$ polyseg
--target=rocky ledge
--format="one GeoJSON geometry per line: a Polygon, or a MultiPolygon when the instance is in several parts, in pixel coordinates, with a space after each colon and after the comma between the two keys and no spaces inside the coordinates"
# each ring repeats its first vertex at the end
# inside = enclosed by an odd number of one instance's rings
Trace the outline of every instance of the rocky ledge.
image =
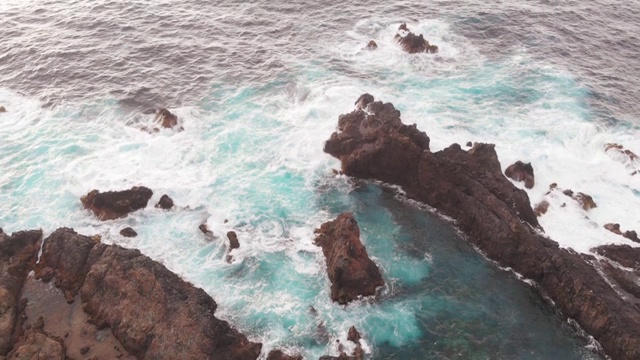
{"type": "Polygon", "coordinates": [[[377,287],[384,285],[384,281],[375,263],[370,259],[365,248],[361,242],[359,226],[351,213],[343,213],[334,220],[323,224],[316,232],[315,244],[322,247],[323,253],[326,259],[328,276],[331,282],[331,299],[341,304],[345,304],[354,300],[361,296],[374,295],[377,287]]]}
{"type": "Polygon", "coordinates": [[[22,292],[25,281],[36,287],[46,285],[26,275],[34,268],[42,235],[39,231],[14,233],[11,237],[0,233],[0,296],[2,308],[0,319],[0,357],[8,354],[9,358],[37,358],[38,354],[43,355],[44,347],[73,356],[72,350],[85,355],[94,345],[97,349],[105,335],[83,339],[89,344],[73,350],[73,339],[74,327],[94,327],[96,331],[110,328],[110,335],[119,346],[111,346],[109,351],[119,350],[120,354],[105,355],[107,358],[188,359],[257,359],[261,350],[261,344],[251,342],[226,322],[218,319],[214,315],[217,305],[204,291],[184,281],[160,264],[143,255],[139,251],[100,243],[89,237],[78,234],[71,229],[63,228],[57,230],[44,240],[40,260],[35,266],[35,276],[45,282],[50,281],[63,292],[67,301],[56,301],[63,295],[52,295],[34,296],[35,292],[22,292]],[[24,309],[39,307],[53,318],[62,312],[71,314],[63,321],[72,324],[62,334],[55,336],[47,334],[41,318],[24,333],[21,320],[25,320],[29,312],[24,309]],[[83,305],[75,310],[65,308],[67,302],[83,305]],[[71,319],[84,319],[78,322],[71,319]]]}
{"type": "Polygon", "coordinates": [[[146,207],[149,200],[153,194],[152,190],[143,186],[136,186],[128,190],[120,191],[115,191],[101,192],[98,190],[93,190],[81,198],[81,202],[86,209],[90,210],[101,220],[111,220],[124,217],[130,213],[146,207]]]}
{"type": "Polygon", "coordinates": [[[593,265],[590,258],[560,247],[557,243],[544,236],[525,191],[517,188],[504,176],[493,145],[476,143],[466,152],[457,143],[437,152],[429,151],[429,137],[414,126],[401,123],[400,114],[392,104],[375,101],[370,94],[361,96],[357,110],[339,117],[338,128],[326,143],[324,150],[341,161],[343,174],[364,179],[374,179],[401,186],[408,197],[425,203],[454,219],[457,225],[484,254],[504,267],[510,267],[525,277],[535,281],[542,293],[549,297],[565,316],[572,318],[587,332],[598,340],[608,355],[615,359],[640,359],[640,312],[634,304],[614,289],[593,265]]]}

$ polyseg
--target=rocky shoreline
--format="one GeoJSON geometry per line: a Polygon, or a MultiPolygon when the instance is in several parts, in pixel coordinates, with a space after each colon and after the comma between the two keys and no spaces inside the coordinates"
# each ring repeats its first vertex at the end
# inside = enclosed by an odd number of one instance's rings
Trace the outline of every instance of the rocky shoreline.
{"type": "Polygon", "coordinates": [[[503,174],[493,144],[476,143],[466,152],[456,143],[441,151],[432,152],[429,147],[429,137],[415,126],[402,124],[399,111],[391,104],[375,101],[371,95],[365,93],[356,102],[356,110],[339,118],[337,130],[326,143],[324,150],[341,161],[342,171],[345,175],[363,179],[373,179],[400,186],[409,198],[425,203],[455,220],[456,224],[483,253],[501,266],[510,268],[535,282],[540,290],[568,317],[575,320],[584,330],[598,341],[609,356],[615,359],[640,359],[640,313],[634,291],[630,289],[634,272],[619,268],[615,260],[580,254],[560,247],[556,242],[544,236],[526,192],[515,187],[503,174]],[[623,271],[603,271],[603,266],[623,271]]]}

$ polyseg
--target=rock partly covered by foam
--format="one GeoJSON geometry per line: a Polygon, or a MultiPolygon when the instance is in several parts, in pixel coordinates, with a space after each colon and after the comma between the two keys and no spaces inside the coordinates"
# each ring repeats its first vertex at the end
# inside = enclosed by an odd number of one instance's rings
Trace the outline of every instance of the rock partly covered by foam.
{"type": "Polygon", "coordinates": [[[438,47],[429,43],[422,34],[418,35],[415,34],[410,31],[405,23],[400,25],[398,32],[395,36],[395,39],[401,46],[405,51],[412,54],[417,53],[438,53],[438,47]]]}
{"type": "Polygon", "coordinates": [[[374,179],[401,186],[409,198],[422,201],[455,220],[457,225],[484,254],[504,267],[508,267],[534,281],[565,315],[576,320],[587,332],[598,340],[610,357],[618,359],[640,359],[640,313],[635,306],[616,292],[589,261],[571,250],[560,248],[557,243],[539,234],[540,228],[525,191],[517,188],[499,171],[500,165],[493,145],[475,143],[471,151],[465,151],[456,143],[439,152],[429,152],[427,136],[416,129],[402,124],[399,112],[390,104],[371,102],[364,108],[339,117],[338,131],[333,133],[325,145],[325,151],[341,160],[343,172],[347,175],[367,179],[374,179]]]}
{"type": "Polygon", "coordinates": [[[315,244],[322,247],[323,253],[326,259],[328,276],[331,282],[331,298],[341,304],[345,304],[356,299],[360,296],[374,295],[377,287],[384,285],[384,281],[377,266],[369,257],[365,248],[360,240],[360,232],[357,222],[351,213],[343,213],[336,219],[323,224],[316,232],[315,244]]]}
{"type": "Polygon", "coordinates": [[[153,193],[150,189],[143,186],[136,186],[128,190],[120,191],[110,191],[101,193],[99,190],[93,190],[81,198],[81,202],[86,209],[90,210],[101,220],[111,220],[124,217],[130,213],[146,207],[153,193]]]}
{"type": "Polygon", "coordinates": [[[605,145],[605,152],[615,159],[622,163],[631,171],[631,175],[636,175],[640,169],[640,157],[632,151],[626,148],[622,145],[615,143],[609,143],[605,145]]]}
{"type": "Polygon", "coordinates": [[[42,236],[41,230],[16,232],[11,235],[5,234],[0,228],[0,357],[5,355],[13,348],[13,343],[19,335],[18,323],[20,312],[20,298],[24,282],[36,262],[42,236]]]}
{"type": "Polygon", "coordinates": [[[176,127],[178,124],[178,117],[165,108],[161,108],[157,110],[155,115],[154,122],[158,123],[164,128],[168,128],[170,129],[176,127]]]}
{"type": "Polygon", "coordinates": [[[531,163],[525,163],[518,161],[510,166],[505,170],[505,175],[510,178],[516,181],[522,181],[525,183],[525,187],[529,189],[533,188],[535,184],[533,166],[532,168],[531,163]]]}
{"type": "Polygon", "coordinates": [[[604,228],[615,234],[620,235],[635,242],[640,242],[640,239],[639,239],[636,231],[632,230],[628,230],[623,232],[620,228],[620,224],[616,223],[608,223],[604,225],[604,228]]]}
{"type": "Polygon", "coordinates": [[[83,307],[91,322],[100,327],[108,327],[127,350],[139,358],[156,359],[255,359],[260,355],[261,344],[250,342],[246,337],[230,327],[227,322],[217,319],[214,315],[217,305],[204,291],[184,281],[165,267],[145,256],[136,250],[98,243],[67,228],[57,230],[45,240],[41,258],[35,275],[46,280],[51,280],[69,296],[74,296],[79,292],[83,307]]]}
{"type": "Polygon", "coordinates": [[[6,108],[4,106],[0,106],[0,113],[2,113],[6,112],[6,108]]]}
{"type": "Polygon", "coordinates": [[[161,196],[161,197],[157,204],[155,206],[156,208],[160,208],[165,210],[169,210],[173,208],[174,206],[174,201],[167,195],[165,194],[161,196]]]}
{"type": "Polygon", "coordinates": [[[376,50],[378,47],[377,43],[373,40],[370,40],[365,48],[365,49],[370,50],[376,50]]]}

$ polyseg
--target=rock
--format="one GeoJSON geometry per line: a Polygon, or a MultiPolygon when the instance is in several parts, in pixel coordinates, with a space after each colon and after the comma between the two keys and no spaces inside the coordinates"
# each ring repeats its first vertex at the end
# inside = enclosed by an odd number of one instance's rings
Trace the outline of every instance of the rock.
{"type": "Polygon", "coordinates": [[[428,147],[421,146],[402,131],[406,126],[401,123],[400,114],[391,105],[374,102],[367,106],[367,112],[356,110],[339,118],[338,129],[325,144],[325,151],[339,159],[346,175],[364,179],[372,179],[400,186],[409,198],[423,202],[456,221],[457,227],[467,235],[467,239],[480,249],[483,254],[503,267],[509,267],[526,278],[535,281],[540,289],[564,315],[573,319],[600,343],[609,357],[619,359],[640,359],[640,313],[635,306],[617,293],[587,259],[571,250],[560,248],[558,244],[540,233],[541,229],[525,191],[517,188],[502,174],[495,174],[495,168],[500,166],[496,156],[490,153],[494,149],[485,146],[477,157],[454,144],[438,152],[431,152],[428,147]]]}
{"type": "Polygon", "coordinates": [[[361,110],[366,109],[367,105],[368,105],[373,102],[374,102],[374,98],[371,94],[366,93],[362,95],[361,95],[355,103],[356,109],[361,110]]]}
{"type": "Polygon", "coordinates": [[[4,106],[0,106],[0,113],[2,113],[6,112],[6,108],[4,106]]]}
{"type": "Polygon", "coordinates": [[[136,231],[132,228],[130,227],[126,227],[128,228],[125,228],[120,231],[120,235],[124,236],[125,237],[135,237],[138,235],[136,231]]]}
{"type": "Polygon", "coordinates": [[[315,244],[321,247],[327,263],[327,271],[331,284],[331,299],[341,304],[345,304],[356,299],[360,296],[374,295],[377,287],[384,285],[384,281],[377,266],[369,257],[365,248],[360,241],[360,231],[356,221],[351,213],[343,213],[334,220],[323,224],[320,228],[315,231],[316,235],[315,244]]]}
{"type": "Polygon", "coordinates": [[[84,310],[92,323],[102,328],[108,327],[128,352],[140,358],[153,359],[193,359],[220,358],[222,353],[226,359],[254,360],[260,355],[261,344],[250,342],[246,337],[230,327],[227,322],[217,319],[214,315],[217,305],[204,291],[184,281],[160,264],[143,255],[139,251],[95,242],[88,237],[77,234],[72,229],[58,229],[46,240],[42,251],[40,271],[45,270],[55,281],[55,285],[66,291],[78,289],[84,310]]]}
{"type": "Polygon", "coordinates": [[[620,224],[609,223],[604,225],[604,228],[618,235],[622,235],[622,233],[620,229],[620,224]]]}
{"type": "Polygon", "coordinates": [[[198,226],[199,230],[208,237],[213,237],[214,235],[214,233],[209,229],[207,224],[205,223],[202,224],[198,226]]]}
{"type": "Polygon", "coordinates": [[[516,181],[525,181],[525,187],[529,189],[533,188],[535,184],[534,178],[534,174],[533,169],[530,163],[525,163],[519,161],[509,166],[505,171],[505,175],[510,178],[516,181]]]}
{"type": "Polygon", "coordinates": [[[20,329],[18,325],[21,310],[20,298],[23,286],[28,274],[32,270],[37,259],[42,237],[41,230],[15,232],[10,236],[0,230],[0,356],[6,355],[11,349],[20,329]]]}
{"type": "Polygon", "coordinates": [[[90,348],[90,346],[85,346],[81,348],[80,353],[83,355],[87,354],[89,352],[90,348]]]}
{"type": "Polygon", "coordinates": [[[154,120],[154,122],[160,123],[162,127],[167,128],[175,128],[178,124],[178,120],[177,116],[173,114],[165,108],[161,108],[157,110],[154,120]]]}
{"type": "Polygon", "coordinates": [[[609,143],[605,145],[605,151],[614,159],[624,164],[626,168],[633,172],[630,174],[635,176],[640,168],[640,157],[636,154],[630,150],[626,149],[621,145],[616,143],[609,143]]]}
{"type": "Polygon", "coordinates": [[[26,360],[30,359],[45,360],[65,360],[65,346],[63,340],[58,338],[52,337],[47,334],[41,329],[33,329],[27,333],[26,337],[15,345],[14,349],[7,355],[6,360],[26,360]]]}
{"type": "Polygon", "coordinates": [[[233,249],[239,248],[240,245],[238,239],[237,234],[233,231],[229,231],[227,234],[228,239],[229,239],[230,247],[231,251],[233,249]]]}
{"type": "Polygon", "coordinates": [[[348,333],[347,340],[357,344],[360,342],[361,337],[355,326],[351,326],[348,331],[348,333]]]}
{"type": "Polygon", "coordinates": [[[634,274],[633,272],[625,271],[614,266],[607,261],[602,261],[600,263],[604,272],[609,278],[609,280],[615,282],[620,288],[636,298],[640,300],[640,286],[638,286],[638,275],[634,274]]]}
{"type": "Polygon", "coordinates": [[[405,51],[411,54],[424,52],[429,53],[438,53],[438,47],[434,45],[430,45],[428,41],[424,39],[422,34],[418,35],[411,33],[405,23],[399,26],[399,31],[407,32],[404,35],[399,33],[395,35],[395,39],[401,46],[405,51]]]}
{"type": "Polygon", "coordinates": [[[165,210],[169,210],[173,208],[174,207],[174,203],[173,201],[168,195],[164,194],[156,205],[155,208],[160,208],[165,210]]]}
{"type": "Polygon", "coordinates": [[[623,233],[620,228],[620,224],[614,223],[609,223],[604,225],[604,228],[618,235],[620,235],[635,242],[640,242],[640,238],[639,240],[637,235],[636,231],[630,230],[626,231],[623,233]]]}
{"type": "Polygon", "coordinates": [[[303,357],[300,355],[288,355],[283,352],[280,350],[275,350],[275,349],[270,351],[268,355],[266,360],[303,360],[303,357]]]}
{"type": "Polygon", "coordinates": [[[472,147],[473,145],[474,144],[470,141],[466,143],[467,148],[468,147],[472,147]]]}
{"type": "Polygon", "coordinates": [[[640,239],[639,239],[637,234],[636,231],[630,230],[631,231],[626,231],[622,234],[623,236],[624,237],[631,240],[635,242],[640,242],[640,239]]]}
{"type": "Polygon", "coordinates": [[[640,248],[634,247],[627,245],[604,245],[591,250],[596,253],[614,261],[625,267],[634,269],[640,271],[640,248]]]}
{"type": "Polygon", "coordinates": [[[374,50],[378,48],[378,47],[377,43],[373,40],[370,40],[367,45],[366,48],[368,50],[374,50]]]}
{"type": "Polygon", "coordinates": [[[149,200],[153,194],[151,190],[143,186],[136,186],[128,190],[120,191],[110,191],[102,193],[97,190],[93,190],[81,198],[81,202],[85,208],[92,211],[99,220],[111,220],[124,217],[130,213],[146,207],[149,200]]]}
{"type": "Polygon", "coordinates": [[[585,211],[587,211],[598,206],[597,205],[591,196],[581,192],[579,192],[574,196],[571,197],[576,200],[581,206],[585,211]]]}
{"type": "Polygon", "coordinates": [[[537,204],[534,208],[534,213],[539,217],[546,213],[547,212],[550,205],[548,201],[544,200],[543,201],[537,204]]]}

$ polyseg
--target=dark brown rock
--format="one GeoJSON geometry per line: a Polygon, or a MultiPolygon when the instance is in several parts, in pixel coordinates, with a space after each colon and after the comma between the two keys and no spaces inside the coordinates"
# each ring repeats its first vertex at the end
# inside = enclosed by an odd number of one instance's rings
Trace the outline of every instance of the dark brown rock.
{"type": "Polygon", "coordinates": [[[597,208],[597,205],[591,196],[581,192],[578,192],[573,198],[578,202],[585,211],[587,211],[593,208],[597,208]]]}
{"type": "Polygon", "coordinates": [[[217,305],[204,291],[184,281],[160,264],[143,255],[137,250],[126,249],[118,246],[96,243],[86,236],[79,235],[69,229],[59,229],[46,239],[41,258],[41,269],[49,269],[48,274],[53,274],[57,286],[66,291],[79,288],[84,311],[89,315],[91,322],[102,328],[108,327],[126,350],[139,358],[156,359],[193,359],[220,358],[241,360],[258,358],[262,344],[253,343],[214,315],[217,305]]]}
{"type": "Polygon", "coordinates": [[[530,163],[525,163],[519,161],[509,166],[505,171],[505,175],[510,178],[516,181],[525,181],[525,187],[529,189],[533,188],[535,184],[533,168],[530,163]]]}
{"type": "Polygon", "coordinates": [[[42,231],[17,231],[10,236],[0,230],[0,357],[6,355],[12,347],[18,335],[18,324],[21,310],[20,298],[23,286],[28,274],[33,268],[37,258],[42,238],[42,231]]]}
{"type": "Polygon", "coordinates": [[[604,245],[591,250],[614,261],[625,267],[634,269],[640,271],[640,248],[634,247],[627,245],[604,245]]]}
{"type": "Polygon", "coordinates": [[[351,326],[348,331],[348,333],[347,340],[352,342],[358,344],[361,338],[361,336],[355,327],[356,326],[351,326]]]}
{"type": "Polygon", "coordinates": [[[86,209],[90,210],[101,220],[110,220],[125,217],[130,213],[146,207],[149,200],[153,194],[151,190],[145,187],[141,186],[139,187],[132,187],[131,189],[122,191],[110,191],[102,193],[97,190],[93,190],[81,198],[81,202],[86,209]]]}
{"type": "Polygon", "coordinates": [[[622,235],[622,233],[620,229],[620,224],[614,223],[608,223],[604,225],[604,228],[611,232],[612,232],[618,235],[622,235]]]}
{"type": "Polygon", "coordinates": [[[607,276],[613,281],[623,290],[638,299],[640,299],[640,286],[638,286],[638,276],[632,272],[622,270],[605,261],[604,260],[601,264],[604,271],[607,276]]]}
{"type": "Polygon", "coordinates": [[[208,237],[213,237],[214,233],[209,229],[207,224],[205,223],[202,224],[198,226],[200,227],[198,227],[201,232],[208,237]]]}
{"type": "Polygon", "coordinates": [[[303,357],[300,355],[288,355],[283,352],[280,350],[275,349],[270,351],[267,357],[267,360],[303,360],[303,357]]]}
{"type": "Polygon", "coordinates": [[[637,231],[629,230],[622,232],[620,228],[620,224],[614,223],[608,223],[604,225],[604,228],[618,235],[620,235],[635,242],[640,242],[640,239],[638,239],[638,236],[636,232],[637,231]]]}
{"type": "Polygon", "coordinates": [[[598,272],[590,262],[575,252],[559,247],[557,243],[541,235],[538,222],[525,191],[518,189],[503,175],[496,175],[494,170],[499,164],[496,156],[489,156],[490,148],[483,149],[484,156],[474,156],[456,144],[434,153],[410,140],[399,130],[406,126],[401,124],[400,115],[391,104],[384,104],[385,112],[380,112],[383,103],[375,102],[368,105],[366,115],[360,109],[339,118],[338,132],[333,133],[325,145],[325,151],[341,160],[345,175],[366,179],[373,179],[401,186],[409,198],[424,202],[443,214],[455,219],[456,224],[483,253],[501,266],[510,268],[535,282],[565,316],[572,318],[601,344],[609,356],[618,359],[640,359],[640,313],[635,306],[620,296],[598,272]]]}
{"type": "Polygon", "coordinates": [[[230,249],[234,249],[239,248],[240,245],[238,239],[237,234],[233,231],[229,231],[227,234],[227,236],[229,240],[230,245],[230,249]]]}
{"type": "Polygon", "coordinates": [[[538,217],[541,216],[547,212],[550,205],[548,201],[544,200],[543,200],[534,207],[534,212],[538,217]]]}
{"type": "Polygon", "coordinates": [[[411,54],[424,52],[429,53],[438,53],[438,47],[434,45],[429,44],[429,42],[424,38],[422,34],[418,35],[411,33],[405,23],[399,26],[399,31],[407,32],[404,34],[396,33],[395,39],[401,46],[405,51],[411,54]]]}
{"type": "Polygon", "coordinates": [[[135,237],[138,235],[136,231],[132,228],[130,227],[126,227],[128,228],[125,228],[120,231],[120,235],[124,236],[125,237],[135,237]]]}
{"type": "Polygon", "coordinates": [[[167,128],[175,128],[178,124],[178,120],[177,116],[173,114],[165,108],[161,108],[157,110],[154,121],[161,124],[162,127],[167,128]]]}
{"type": "Polygon", "coordinates": [[[474,144],[470,141],[466,143],[467,148],[468,147],[472,147],[473,145],[474,144]]]}
{"type": "Polygon", "coordinates": [[[377,266],[369,257],[365,248],[360,241],[360,231],[356,221],[351,213],[343,213],[336,219],[322,225],[316,232],[315,244],[321,247],[326,258],[328,275],[331,282],[331,298],[341,304],[345,304],[356,299],[360,296],[374,295],[377,287],[384,285],[384,281],[377,266]]]}
{"type": "Polygon", "coordinates": [[[378,47],[377,43],[373,40],[370,40],[367,45],[366,48],[368,50],[374,50],[378,48],[378,47]]]}
{"type": "Polygon", "coordinates": [[[6,108],[4,106],[0,106],[0,113],[2,113],[6,112],[6,108]]]}
{"type": "Polygon", "coordinates": [[[635,242],[640,242],[640,239],[639,239],[636,231],[632,230],[626,230],[622,235],[622,236],[635,242]]]}
{"type": "Polygon", "coordinates": [[[174,207],[174,203],[173,201],[168,195],[164,194],[156,205],[155,208],[160,208],[165,210],[169,210],[173,208],[174,207]]]}

